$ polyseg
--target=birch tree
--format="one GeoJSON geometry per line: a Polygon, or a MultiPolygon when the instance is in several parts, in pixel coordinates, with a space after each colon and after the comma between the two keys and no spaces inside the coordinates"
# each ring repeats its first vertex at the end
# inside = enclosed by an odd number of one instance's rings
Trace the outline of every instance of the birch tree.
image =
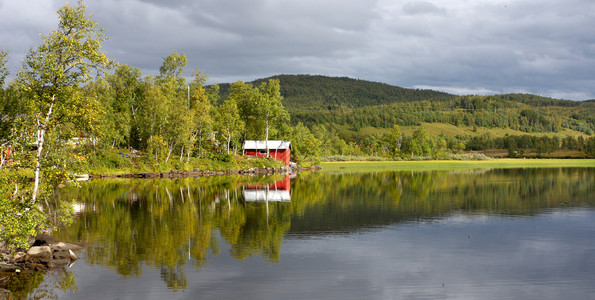
{"type": "Polygon", "coordinates": [[[110,61],[102,51],[101,44],[106,38],[102,29],[97,29],[97,23],[87,17],[85,12],[86,6],[83,1],[79,1],[77,6],[66,5],[58,10],[59,23],[58,29],[43,37],[43,41],[37,49],[30,50],[24,61],[22,69],[18,75],[18,81],[26,94],[29,107],[28,115],[32,119],[35,130],[37,149],[35,157],[35,171],[34,187],[30,203],[32,205],[36,204],[40,180],[40,174],[44,165],[44,152],[50,152],[56,149],[44,148],[47,135],[66,122],[73,122],[79,124],[90,123],[90,116],[94,115],[92,99],[83,97],[79,87],[93,79],[95,74],[99,74],[102,69],[110,67],[110,61]]]}
{"type": "Polygon", "coordinates": [[[239,110],[236,101],[232,98],[227,98],[224,102],[217,110],[216,121],[217,127],[220,134],[226,142],[227,154],[230,154],[231,142],[233,141],[238,137],[239,133],[243,131],[244,127],[244,123],[240,117],[239,110]]]}
{"type": "Polygon", "coordinates": [[[285,110],[281,102],[282,98],[280,91],[280,83],[278,79],[270,79],[266,82],[262,83],[259,89],[259,95],[257,104],[257,110],[260,116],[264,120],[265,126],[265,131],[264,135],[266,148],[268,154],[268,148],[269,130],[274,123],[286,122],[289,121],[289,114],[285,110]]]}

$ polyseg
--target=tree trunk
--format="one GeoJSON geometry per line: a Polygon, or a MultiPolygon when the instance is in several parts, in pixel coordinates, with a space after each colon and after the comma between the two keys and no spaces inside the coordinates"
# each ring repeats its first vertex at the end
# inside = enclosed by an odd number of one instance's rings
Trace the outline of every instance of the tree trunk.
{"type": "Polygon", "coordinates": [[[265,148],[267,157],[268,157],[269,151],[268,145],[269,127],[269,120],[268,115],[269,114],[265,115],[265,148]]]}
{"type": "Polygon", "coordinates": [[[169,147],[169,149],[167,157],[165,161],[165,163],[167,163],[173,151],[175,144],[175,142],[172,142],[169,147]]]}
{"type": "Polygon", "coordinates": [[[37,195],[39,190],[40,174],[41,169],[42,165],[42,154],[45,137],[46,130],[52,114],[53,108],[55,101],[55,95],[52,95],[52,100],[47,114],[43,123],[40,122],[38,117],[37,123],[38,131],[38,135],[37,139],[38,145],[36,156],[35,178],[34,183],[34,187],[30,204],[35,206],[37,199],[37,195]]]}
{"type": "Polygon", "coordinates": [[[227,153],[229,156],[230,150],[231,138],[231,134],[229,130],[228,129],[227,145],[227,153]]]}

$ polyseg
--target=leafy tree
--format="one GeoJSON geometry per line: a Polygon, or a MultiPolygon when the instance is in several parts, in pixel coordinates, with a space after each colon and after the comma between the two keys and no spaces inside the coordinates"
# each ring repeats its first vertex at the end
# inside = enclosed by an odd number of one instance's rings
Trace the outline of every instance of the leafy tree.
{"type": "Polygon", "coordinates": [[[244,124],[239,114],[239,110],[236,102],[233,98],[229,98],[218,108],[217,113],[216,122],[218,130],[221,135],[226,142],[227,147],[227,153],[229,155],[232,141],[240,135],[244,128],[244,124]]]}
{"type": "Polygon", "coordinates": [[[167,117],[168,109],[168,105],[164,100],[165,97],[161,88],[156,83],[155,79],[152,77],[147,77],[144,81],[145,86],[144,87],[145,93],[138,105],[139,105],[136,116],[142,148],[146,148],[152,141],[155,135],[160,135],[160,130],[165,124],[167,117]]]}
{"type": "Polygon", "coordinates": [[[243,81],[238,81],[230,85],[230,93],[227,99],[232,99],[236,102],[242,119],[245,124],[243,138],[244,140],[258,136],[261,130],[260,121],[258,117],[257,104],[259,95],[258,90],[254,88],[251,84],[244,83],[243,81]]]}
{"type": "Polygon", "coordinates": [[[0,170],[4,164],[6,160],[7,152],[9,151],[7,146],[10,141],[9,139],[10,127],[7,114],[9,107],[8,99],[5,95],[4,86],[4,82],[9,73],[6,67],[6,58],[8,54],[5,50],[0,49],[0,170]]]}
{"type": "Polygon", "coordinates": [[[265,132],[264,137],[266,145],[266,150],[268,153],[268,148],[269,130],[270,126],[276,123],[289,122],[289,115],[285,110],[281,101],[282,97],[280,93],[280,84],[279,80],[271,79],[264,83],[261,84],[257,104],[256,102],[258,114],[264,119],[265,127],[265,132]]]}
{"type": "Polygon", "coordinates": [[[108,75],[106,79],[109,85],[110,96],[105,105],[109,107],[110,113],[105,120],[112,124],[113,129],[108,131],[103,131],[109,136],[108,140],[112,141],[112,146],[125,144],[130,147],[131,145],[138,146],[136,141],[133,140],[133,136],[137,136],[138,129],[134,127],[139,125],[135,122],[143,87],[140,69],[131,67],[127,65],[119,64],[113,73],[108,75]]]}
{"type": "Polygon", "coordinates": [[[44,154],[53,150],[44,148],[46,137],[63,124],[71,122],[77,127],[92,126],[96,104],[90,99],[82,96],[79,87],[93,79],[93,71],[99,71],[110,66],[110,62],[106,55],[101,51],[101,43],[106,39],[102,30],[96,30],[97,24],[85,15],[85,5],[80,0],[77,7],[66,5],[58,10],[59,22],[58,29],[45,36],[41,45],[36,49],[29,52],[25,59],[22,69],[18,75],[18,82],[26,94],[29,107],[28,115],[33,124],[33,128],[37,135],[36,141],[37,147],[35,170],[35,181],[30,204],[36,204],[40,180],[40,174],[44,165],[44,154]]]}
{"type": "MultiPolygon", "coordinates": [[[[197,156],[201,157],[206,144],[202,143],[208,138],[210,138],[211,129],[213,124],[212,115],[212,100],[213,94],[203,86],[206,84],[207,78],[202,72],[197,69],[193,72],[194,79],[189,86],[192,91],[190,110],[191,110],[192,126],[193,133],[192,138],[192,144],[197,144],[197,156]]],[[[189,147],[188,154],[190,154],[190,149],[189,147]]]]}
{"type": "Polygon", "coordinates": [[[315,137],[306,126],[299,122],[298,125],[293,127],[291,135],[292,144],[293,150],[292,155],[298,166],[302,164],[305,160],[309,158],[313,159],[313,164],[319,163],[318,157],[321,151],[322,146],[322,142],[315,137]]]}
{"type": "Polygon", "coordinates": [[[387,133],[384,137],[384,139],[389,148],[389,153],[392,157],[396,157],[399,155],[402,144],[403,138],[401,131],[399,126],[395,124],[389,133],[387,133]]]}
{"type": "Polygon", "coordinates": [[[5,80],[9,73],[6,67],[6,61],[8,54],[8,52],[2,49],[0,49],[0,88],[1,90],[4,86],[5,80]]]}
{"type": "Polygon", "coordinates": [[[177,146],[181,146],[183,151],[183,147],[189,145],[192,135],[192,118],[190,110],[187,105],[187,101],[185,95],[180,95],[174,85],[176,81],[170,80],[161,84],[160,88],[162,91],[160,100],[164,102],[166,106],[164,123],[161,124],[160,133],[167,142],[169,150],[165,162],[167,162],[177,146]]]}

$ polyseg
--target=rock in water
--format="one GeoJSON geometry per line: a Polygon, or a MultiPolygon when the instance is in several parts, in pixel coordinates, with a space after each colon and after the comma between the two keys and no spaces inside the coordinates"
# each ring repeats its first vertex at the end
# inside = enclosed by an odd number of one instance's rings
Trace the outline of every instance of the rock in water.
{"type": "Polygon", "coordinates": [[[77,260],[78,258],[72,250],[68,250],[70,255],[71,260],[77,260]]]}
{"type": "Polygon", "coordinates": [[[33,258],[42,261],[48,261],[50,260],[52,255],[52,251],[50,247],[48,246],[33,246],[35,247],[31,247],[27,252],[27,256],[28,255],[33,258]]]}

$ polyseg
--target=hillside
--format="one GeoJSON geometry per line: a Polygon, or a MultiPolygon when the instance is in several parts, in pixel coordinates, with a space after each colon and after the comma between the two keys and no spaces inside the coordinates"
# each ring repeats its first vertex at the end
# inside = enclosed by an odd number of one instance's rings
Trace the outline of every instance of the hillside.
{"type": "MultiPolygon", "coordinates": [[[[441,92],[431,90],[409,89],[381,83],[342,77],[330,77],[318,75],[278,75],[272,77],[261,79],[250,82],[255,86],[269,79],[279,79],[281,86],[281,93],[284,98],[283,103],[288,110],[317,110],[324,108],[331,110],[339,107],[348,108],[356,108],[368,106],[385,105],[394,103],[425,100],[442,101],[452,99],[456,96],[441,92]]],[[[220,84],[222,98],[226,98],[230,84],[220,84]]]]}
{"type": "MultiPolygon", "coordinates": [[[[386,84],[342,77],[335,77],[304,75],[279,75],[257,80],[251,83],[257,85],[271,78],[280,80],[284,107],[290,112],[292,124],[302,123],[311,128],[317,124],[338,131],[345,140],[353,140],[362,135],[362,128],[372,128],[385,129],[392,128],[395,124],[406,127],[420,126],[422,124],[442,124],[463,128],[475,128],[474,132],[498,129],[494,132],[551,133],[562,135],[592,135],[595,131],[595,101],[562,100],[528,94],[509,94],[489,96],[458,96],[431,90],[410,89],[386,84]]],[[[226,99],[228,92],[229,84],[221,84],[221,99],[226,99]]]]}

